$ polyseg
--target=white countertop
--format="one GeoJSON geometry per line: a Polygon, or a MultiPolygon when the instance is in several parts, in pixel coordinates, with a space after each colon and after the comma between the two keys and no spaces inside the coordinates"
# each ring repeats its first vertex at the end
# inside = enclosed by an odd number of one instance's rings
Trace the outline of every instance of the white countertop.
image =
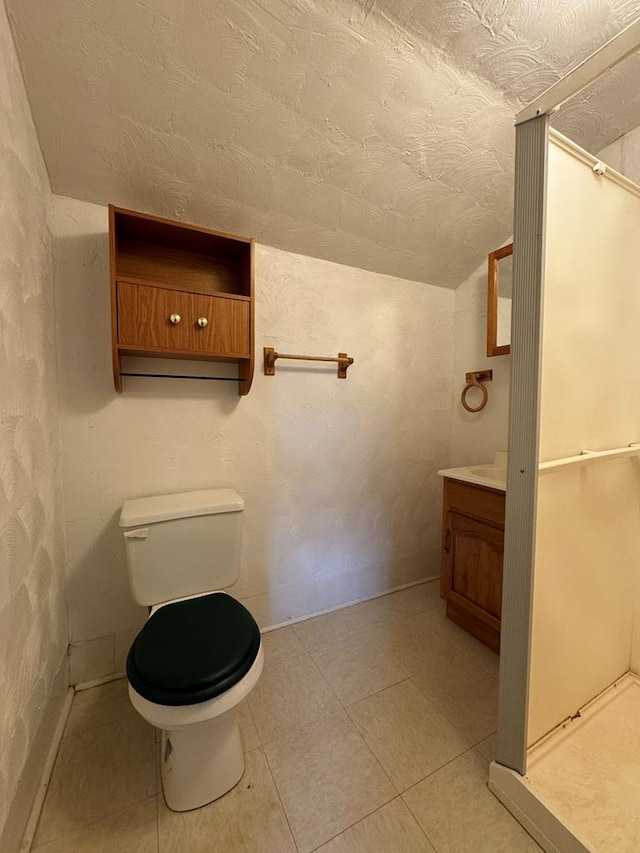
{"type": "Polygon", "coordinates": [[[506,488],[506,453],[497,450],[494,463],[465,466],[456,468],[443,469],[437,472],[442,477],[461,481],[505,492],[506,488]]]}

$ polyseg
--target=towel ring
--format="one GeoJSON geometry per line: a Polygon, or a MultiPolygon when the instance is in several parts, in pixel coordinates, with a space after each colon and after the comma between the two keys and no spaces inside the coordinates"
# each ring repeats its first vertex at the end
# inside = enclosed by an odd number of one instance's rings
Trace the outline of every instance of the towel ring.
{"type": "Polygon", "coordinates": [[[488,401],[488,391],[486,387],[483,383],[492,380],[492,370],[471,372],[466,374],[466,383],[461,394],[461,403],[465,410],[471,413],[476,413],[484,409],[488,401]],[[468,404],[466,399],[468,392],[473,388],[479,388],[482,394],[482,398],[478,406],[473,407],[468,404]]]}
{"type": "Polygon", "coordinates": [[[478,382],[468,382],[464,387],[461,396],[461,402],[464,408],[469,412],[473,413],[481,411],[485,407],[488,400],[488,392],[486,386],[478,382]],[[482,393],[482,399],[478,406],[473,407],[468,404],[465,397],[471,388],[479,388],[482,393]]]}

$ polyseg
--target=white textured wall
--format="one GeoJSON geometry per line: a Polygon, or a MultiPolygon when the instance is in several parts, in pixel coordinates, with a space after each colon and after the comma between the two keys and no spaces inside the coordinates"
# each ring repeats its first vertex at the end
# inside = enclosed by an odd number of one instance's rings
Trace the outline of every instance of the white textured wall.
{"type": "Polygon", "coordinates": [[[451,443],[452,465],[456,466],[493,461],[494,450],[507,450],[510,367],[511,357],[507,355],[488,358],[486,354],[487,320],[487,260],[455,291],[455,356],[453,378],[453,403],[451,443]],[[487,384],[489,398],[485,409],[478,413],[469,413],[461,405],[460,396],[465,383],[465,373],[481,369],[493,369],[493,380],[487,384]]]}
{"type": "Polygon", "coordinates": [[[607,164],[640,185],[640,127],[637,127],[619,138],[613,143],[599,152],[598,156],[607,164]]]}
{"type": "Polygon", "coordinates": [[[251,236],[263,244],[406,278],[455,287],[478,262],[477,244],[496,241],[511,219],[514,109],[494,87],[461,70],[428,44],[422,44],[352,0],[337,3],[324,0],[191,0],[187,3],[158,0],[133,5],[127,0],[98,3],[76,0],[44,4],[39,0],[8,2],[55,193],[104,204],[116,199],[123,206],[251,236]]]}
{"type": "Polygon", "coordinates": [[[118,516],[122,502],[129,497],[215,486],[233,486],[246,500],[242,575],[235,591],[266,626],[370,595],[393,586],[438,573],[438,547],[441,518],[439,468],[448,463],[453,351],[453,292],[258,246],[256,262],[257,325],[256,342],[257,365],[253,388],[246,398],[238,398],[235,384],[128,379],[122,396],[115,395],[111,376],[106,208],[68,199],[55,198],[56,281],[72,641],[72,678],[81,680],[121,669],[126,649],[144,613],[131,603],[118,516]],[[346,381],[338,380],[333,369],[278,363],[276,377],[262,375],[262,346],[320,355],[346,351],[356,359],[346,381]]]}
{"type": "MultiPolygon", "coordinates": [[[[53,189],[58,193],[103,204],[116,198],[125,206],[254,236],[258,241],[291,251],[426,282],[456,287],[511,227],[515,113],[637,16],[635,0],[419,0],[189,0],[113,0],[101,3],[90,0],[7,0],[53,189]]],[[[640,59],[633,58],[568,105],[557,118],[561,129],[591,148],[601,147],[634,124],[640,100],[637,84],[640,59]]]]}
{"type": "MultiPolygon", "coordinates": [[[[554,144],[550,144],[546,274],[544,302],[540,444],[540,461],[575,455],[586,449],[613,449],[640,440],[640,405],[636,392],[640,345],[637,329],[640,301],[637,279],[640,266],[640,198],[605,178],[595,177],[590,166],[554,144]]],[[[530,697],[529,740],[530,744],[622,675],[630,666],[634,604],[640,561],[640,463],[637,458],[604,462],[541,476],[538,495],[530,697]]]]}
{"type": "Polygon", "coordinates": [[[43,719],[43,713],[60,687],[56,679],[65,656],[67,627],[62,593],[63,571],[63,534],[61,517],[52,284],[52,245],[47,223],[47,207],[51,195],[3,6],[0,2],[0,470],[0,846],[9,850],[9,842],[2,832],[22,774],[43,719]]]}

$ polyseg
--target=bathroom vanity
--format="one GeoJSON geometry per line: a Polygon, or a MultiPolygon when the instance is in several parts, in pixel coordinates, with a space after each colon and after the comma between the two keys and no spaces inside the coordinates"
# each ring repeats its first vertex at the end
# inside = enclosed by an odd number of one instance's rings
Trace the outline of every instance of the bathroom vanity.
{"type": "Polygon", "coordinates": [[[441,597],[445,599],[447,616],[494,651],[499,654],[505,507],[506,468],[494,465],[482,465],[439,471],[444,480],[442,549],[441,597]]]}

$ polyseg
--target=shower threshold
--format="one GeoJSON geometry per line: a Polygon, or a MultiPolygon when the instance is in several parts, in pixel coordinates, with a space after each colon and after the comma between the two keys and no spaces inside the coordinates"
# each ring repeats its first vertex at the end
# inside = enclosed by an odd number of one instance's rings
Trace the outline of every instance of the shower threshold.
{"type": "Polygon", "coordinates": [[[495,762],[491,765],[489,787],[548,853],[638,853],[640,845],[640,677],[628,672],[582,709],[579,715],[565,722],[529,750],[527,760],[527,775],[523,776],[495,762]]]}

